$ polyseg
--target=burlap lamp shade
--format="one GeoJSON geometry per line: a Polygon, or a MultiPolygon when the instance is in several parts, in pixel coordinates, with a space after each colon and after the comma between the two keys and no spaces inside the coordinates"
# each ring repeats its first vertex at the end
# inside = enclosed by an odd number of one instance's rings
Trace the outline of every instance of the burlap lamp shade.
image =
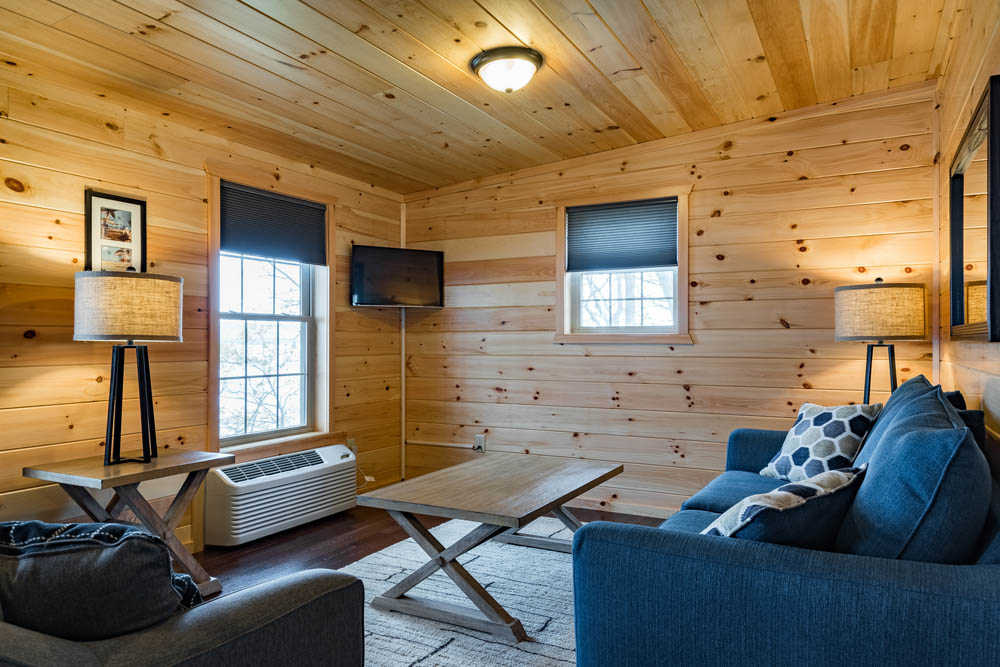
{"type": "Polygon", "coordinates": [[[144,273],[105,271],[81,271],[75,277],[74,341],[182,341],[182,301],[183,279],[179,277],[144,273]]]}
{"type": "Polygon", "coordinates": [[[926,318],[925,285],[917,283],[885,283],[879,277],[874,283],[839,287],[834,290],[835,324],[835,341],[868,341],[867,350],[863,402],[867,404],[870,400],[874,347],[887,347],[891,391],[895,391],[897,384],[894,344],[886,341],[913,340],[924,340],[926,336],[926,318]]]}
{"type": "Polygon", "coordinates": [[[891,283],[877,282],[872,284],[843,286],[835,289],[835,340],[840,341],[873,341],[926,340],[926,326],[925,285],[917,283],[891,283]]]}
{"type": "Polygon", "coordinates": [[[969,324],[983,322],[987,321],[987,281],[982,280],[980,281],[972,281],[966,284],[966,299],[965,322],[969,324]]]}

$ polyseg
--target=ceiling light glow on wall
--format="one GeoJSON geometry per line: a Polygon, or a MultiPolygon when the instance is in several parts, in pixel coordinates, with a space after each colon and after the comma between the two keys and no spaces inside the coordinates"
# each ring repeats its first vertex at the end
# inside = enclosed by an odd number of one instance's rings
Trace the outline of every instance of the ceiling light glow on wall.
{"type": "Polygon", "coordinates": [[[470,64],[473,71],[480,76],[487,85],[495,90],[502,92],[512,92],[525,86],[541,66],[543,58],[539,52],[530,48],[513,46],[496,48],[481,52],[473,58],[470,64]]]}

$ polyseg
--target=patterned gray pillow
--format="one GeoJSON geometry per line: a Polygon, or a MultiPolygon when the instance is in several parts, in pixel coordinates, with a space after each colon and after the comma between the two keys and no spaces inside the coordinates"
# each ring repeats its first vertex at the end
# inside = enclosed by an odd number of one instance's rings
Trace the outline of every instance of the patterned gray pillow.
{"type": "Polygon", "coordinates": [[[4,611],[4,622],[73,641],[94,641],[129,633],[160,623],[181,610],[202,602],[202,597],[191,576],[172,573],[170,553],[160,538],[133,526],[104,523],[80,524],[53,524],[36,521],[0,522],[0,603],[4,611]]]}
{"type": "Polygon", "coordinates": [[[781,449],[766,467],[760,471],[760,475],[793,482],[803,480],[826,471],[849,467],[857,456],[862,440],[872,426],[882,408],[882,404],[852,405],[827,407],[805,402],[800,408],[796,422],[788,433],[781,449]]]}

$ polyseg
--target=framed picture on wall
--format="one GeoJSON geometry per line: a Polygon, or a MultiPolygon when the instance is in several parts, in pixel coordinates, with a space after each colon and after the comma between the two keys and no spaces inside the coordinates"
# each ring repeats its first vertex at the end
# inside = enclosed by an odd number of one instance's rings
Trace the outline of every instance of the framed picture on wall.
{"type": "Polygon", "coordinates": [[[86,270],[146,272],[146,201],[85,189],[86,270]]]}

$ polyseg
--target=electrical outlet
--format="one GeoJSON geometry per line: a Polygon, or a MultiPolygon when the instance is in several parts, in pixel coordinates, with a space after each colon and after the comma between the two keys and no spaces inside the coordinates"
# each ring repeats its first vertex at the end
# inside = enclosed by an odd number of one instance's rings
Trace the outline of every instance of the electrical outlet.
{"type": "Polygon", "coordinates": [[[474,437],[474,441],[473,450],[478,452],[485,453],[486,447],[486,434],[476,434],[474,437]]]}
{"type": "Polygon", "coordinates": [[[346,443],[347,448],[356,456],[358,455],[357,445],[355,439],[349,438],[346,443]]]}

